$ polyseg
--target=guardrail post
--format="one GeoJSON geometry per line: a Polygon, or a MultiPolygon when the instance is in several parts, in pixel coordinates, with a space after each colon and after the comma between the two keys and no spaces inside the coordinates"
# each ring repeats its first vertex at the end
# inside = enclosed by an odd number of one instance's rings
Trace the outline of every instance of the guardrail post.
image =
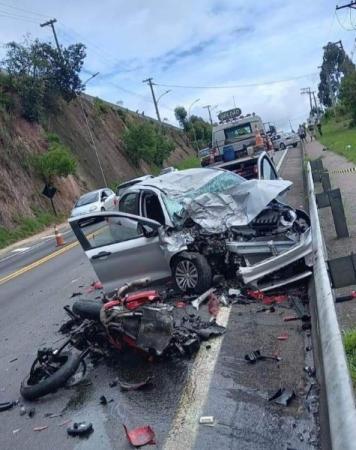
{"type": "Polygon", "coordinates": [[[322,159],[318,158],[318,159],[311,161],[310,160],[310,164],[312,172],[313,181],[316,182],[320,182],[321,180],[321,175],[324,171],[323,163],[322,159]]]}
{"type": "Polygon", "coordinates": [[[324,192],[332,190],[331,189],[331,185],[329,173],[326,169],[325,171],[321,173],[320,178],[321,178],[321,182],[324,192]]]}
{"type": "Polygon", "coordinates": [[[347,225],[345,213],[341,196],[341,193],[339,188],[335,189],[320,193],[315,194],[317,204],[319,209],[329,206],[331,207],[332,214],[336,232],[338,238],[349,237],[349,233],[347,225]]]}

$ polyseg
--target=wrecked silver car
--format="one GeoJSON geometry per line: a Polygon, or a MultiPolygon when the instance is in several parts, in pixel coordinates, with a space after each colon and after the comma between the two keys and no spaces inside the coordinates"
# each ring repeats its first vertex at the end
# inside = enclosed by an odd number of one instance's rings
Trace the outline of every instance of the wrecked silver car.
{"type": "Polygon", "coordinates": [[[121,285],[141,277],[150,277],[154,282],[172,277],[178,289],[183,292],[203,292],[211,286],[214,275],[221,274],[228,278],[238,279],[243,284],[262,290],[266,290],[297,281],[312,274],[309,265],[311,247],[310,220],[306,213],[282,203],[281,198],[293,183],[282,180],[247,180],[231,172],[204,168],[173,172],[136,184],[127,190],[120,200],[118,212],[103,212],[70,219],[71,226],[105,288],[109,292],[121,285]]]}

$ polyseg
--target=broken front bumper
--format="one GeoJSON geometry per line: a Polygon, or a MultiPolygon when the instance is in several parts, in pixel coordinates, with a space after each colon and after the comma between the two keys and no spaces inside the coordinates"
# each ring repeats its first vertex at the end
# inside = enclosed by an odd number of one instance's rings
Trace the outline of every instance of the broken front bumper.
{"type": "MultiPolygon", "coordinates": [[[[238,274],[242,279],[245,284],[257,284],[257,281],[297,261],[308,257],[312,251],[312,244],[311,231],[310,228],[302,234],[299,242],[288,249],[275,256],[265,259],[253,265],[245,267],[239,267],[238,274]]],[[[289,277],[284,280],[280,279],[279,285],[291,283],[289,277]]],[[[307,265],[310,265],[308,260],[306,260],[307,265]]]]}

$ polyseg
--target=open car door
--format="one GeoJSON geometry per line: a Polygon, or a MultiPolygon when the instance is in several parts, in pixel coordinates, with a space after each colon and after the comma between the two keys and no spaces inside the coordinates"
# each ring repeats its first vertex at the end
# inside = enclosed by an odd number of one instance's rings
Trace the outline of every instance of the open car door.
{"type": "Polygon", "coordinates": [[[100,212],[92,214],[70,219],[70,224],[78,240],[83,248],[106,292],[110,293],[124,284],[140,278],[149,278],[153,281],[171,277],[171,269],[161,249],[158,236],[158,230],[161,225],[155,221],[130,214],[114,212],[100,212]]]}

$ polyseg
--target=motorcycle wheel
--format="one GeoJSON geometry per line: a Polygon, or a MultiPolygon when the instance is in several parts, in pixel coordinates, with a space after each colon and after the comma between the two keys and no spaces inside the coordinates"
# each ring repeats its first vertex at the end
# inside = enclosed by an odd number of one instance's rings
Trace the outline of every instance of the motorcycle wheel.
{"type": "Polygon", "coordinates": [[[68,352],[62,352],[57,355],[53,355],[50,362],[44,364],[40,364],[38,358],[36,358],[31,368],[30,374],[21,382],[20,392],[23,398],[27,400],[34,400],[54,392],[59,388],[65,385],[68,379],[72,377],[78,369],[81,362],[81,355],[68,352]]]}

